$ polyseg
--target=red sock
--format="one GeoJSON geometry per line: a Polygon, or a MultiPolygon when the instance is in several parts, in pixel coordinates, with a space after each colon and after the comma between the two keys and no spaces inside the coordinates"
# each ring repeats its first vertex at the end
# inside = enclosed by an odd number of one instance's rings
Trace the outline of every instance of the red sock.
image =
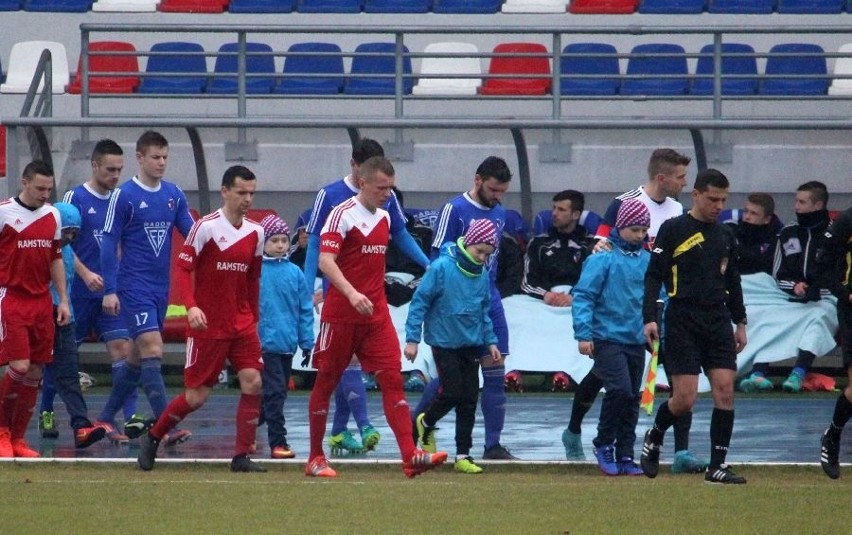
{"type": "Polygon", "coordinates": [[[25,435],[33,413],[38,395],[39,380],[24,377],[23,381],[15,384],[15,390],[17,393],[17,397],[11,417],[10,428],[12,439],[22,439],[25,435]]]}
{"type": "Polygon", "coordinates": [[[17,386],[23,382],[25,375],[16,371],[9,367],[0,382],[0,428],[4,428],[11,429],[16,402],[18,397],[17,392],[17,386]]]}
{"type": "Polygon", "coordinates": [[[186,399],[185,393],[181,393],[170,402],[157,421],[151,430],[149,430],[149,435],[153,438],[160,440],[171,430],[175,427],[188,415],[195,410],[190,407],[186,399]]]}
{"type": "Polygon", "coordinates": [[[260,407],[262,399],[262,395],[252,395],[243,393],[240,397],[237,408],[236,423],[236,439],[235,454],[238,455],[249,453],[256,439],[256,433],[260,412],[260,407]]]}
{"type": "Polygon", "coordinates": [[[412,436],[412,426],[410,409],[404,394],[401,374],[397,371],[380,371],[376,373],[376,379],[381,391],[384,412],[389,425],[394,433],[404,462],[411,458],[416,448],[412,436]]]}
{"type": "Polygon", "coordinates": [[[331,395],[337,386],[342,371],[337,375],[321,371],[317,373],[314,385],[309,401],[310,454],[309,455],[309,460],[319,455],[324,455],[323,446],[323,441],[326,430],[327,420],[331,395]]]}

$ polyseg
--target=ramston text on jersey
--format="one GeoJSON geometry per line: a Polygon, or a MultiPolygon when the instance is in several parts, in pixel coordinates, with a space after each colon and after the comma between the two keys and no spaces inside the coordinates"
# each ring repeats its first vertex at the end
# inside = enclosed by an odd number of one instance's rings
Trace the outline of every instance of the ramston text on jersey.
{"type": "Polygon", "coordinates": [[[386,250],[386,245],[362,245],[361,252],[364,254],[385,254],[386,250]]]}
{"type": "Polygon", "coordinates": [[[235,262],[217,262],[217,271],[225,271],[246,272],[248,271],[249,265],[245,263],[235,262]]]}
{"type": "Polygon", "coordinates": [[[53,241],[46,239],[24,239],[18,241],[18,248],[51,248],[53,245],[53,241]]]}

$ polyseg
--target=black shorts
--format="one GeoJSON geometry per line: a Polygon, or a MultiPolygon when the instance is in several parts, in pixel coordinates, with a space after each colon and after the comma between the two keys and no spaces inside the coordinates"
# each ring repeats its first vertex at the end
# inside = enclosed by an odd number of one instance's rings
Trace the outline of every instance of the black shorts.
{"type": "Polygon", "coordinates": [[[733,328],[729,311],[724,305],[709,306],[686,303],[674,299],[669,301],[664,313],[664,322],[665,336],[663,340],[665,348],[661,351],[665,356],[665,369],[669,375],[698,375],[702,368],[706,373],[712,369],[724,369],[737,370],[736,347],[733,328]]]}

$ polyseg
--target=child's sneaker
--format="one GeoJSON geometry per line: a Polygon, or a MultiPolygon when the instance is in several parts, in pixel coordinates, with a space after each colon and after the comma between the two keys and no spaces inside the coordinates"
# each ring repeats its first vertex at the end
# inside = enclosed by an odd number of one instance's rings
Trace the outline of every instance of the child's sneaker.
{"type": "Polygon", "coordinates": [[[507,391],[519,392],[523,392],[523,383],[522,376],[520,372],[516,370],[512,370],[505,375],[504,384],[507,391]]]}
{"type": "Polygon", "coordinates": [[[276,459],[291,459],[296,457],[295,453],[286,443],[281,445],[276,446],[271,449],[271,458],[276,459]]]}
{"type": "Polygon", "coordinates": [[[614,447],[611,445],[605,445],[600,447],[596,447],[593,451],[599,467],[604,474],[610,476],[614,476],[619,474],[619,464],[615,461],[614,454],[614,447]]]}
{"type": "Polygon", "coordinates": [[[357,441],[348,429],[340,433],[329,437],[328,442],[332,455],[344,455],[348,452],[357,454],[364,453],[364,448],[362,444],[357,441]]]}
{"type": "Polygon", "coordinates": [[[740,390],[747,393],[758,392],[770,392],[774,389],[774,385],[771,380],[760,374],[753,373],[746,378],[739,382],[739,386],[740,390]]]}
{"type": "Polygon", "coordinates": [[[477,474],[482,473],[483,469],[479,466],[475,464],[474,460],[470,456],[465,456],[455,461],[454,466],[455,471],[457,472],[469,474],[477,474]]]}
{"type": "Polygon", "coordinates": [[[744,477],[738,476],[731,471],[730,466],[726,464],[723,464],[714,469],[709,469],[705,476],[705,482],[713,484],[745,484],[746,480],[744,477]]]}
{"type": "Polygon", "coordinates": [[[318,455],[308,462],[305,469],[305,475],[309,477],[332,478],[337,477],[337,473],[328,465],[328,461],[324,455],[318,455]]]}
{"type": "Polygon", "coordinates": [[[435,432],[436,428],[433,426],[426,426],[424,422],[425,413],[420,413],[416,419],[417,439],[417,443],[421,446],[423,450],[430,453],[434,453],[437,451],[437,447],[435,439],[435,432]]]}
{"type": "Polygon", "coordinates": [[[40,430],[42,438],[53,439],[58,438],[59,435],[55,419],[55,413],[52,411],[42,411],[39,416],[38,423],[38,429],[40,430]]]}
{"type": "Polygon", "coordinates": [[[788,378],[782,383],[782,388],[785,392],[792,393],[798,393],[802,391],[803,379],[799,374],[794,372],[790,374],[788,378]]]}
{"type": "Polygon", "coordinates": [[[640,466],[636,464],[633,457],[628,457],[624,456],[619,460],[618,465],[619,475],[630,476],[639,476],[645,474],[640,466]]]}
{"type": "Polygon", "coordinates": [[[705,472],[709,464],[708,462],[700,460],[696,457],[688,450],[682,450],[675,453],[674,461],[673,461],[671,469],[674,474],[688,473],[692,474],[705,472]]]}
{"type": "Polygon", "coordinates": [[[82,427],[75,430],[75,447],[81,449],[86,448],[106,437],[106,430],[102,427],[96,425],[94,426],[82,427]]]}
{"type": "Polygon", "coordinates": [[[409,478],[413,478],[426,471],[436,468],[445,462],[448,456],[446,452],[429,453],[422,450],[415,450],[414,454],[403,465],[404,474],[409,478]]]}
{"type": "Polygon", "coordinates": [[[570,461],[585,461],[585,456],[582,445],[581,438],[581,434],[572,433],[567,427],[562,434],[562,442],[565,449],[566,459],[570,461]]]}
{"type": "Polygon", "coordinates": [[[377,430],[371,425],[366,425],[360,430],[363,449],[367,451],[373,451],[379,442],[381,437],[377,430]]]}

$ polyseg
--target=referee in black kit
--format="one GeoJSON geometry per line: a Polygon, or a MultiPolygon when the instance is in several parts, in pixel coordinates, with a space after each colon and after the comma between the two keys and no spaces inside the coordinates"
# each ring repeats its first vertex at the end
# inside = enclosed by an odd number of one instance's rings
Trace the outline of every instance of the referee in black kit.
{"type": "Polygon", "coordinates": [[[734,380],[737,368],[736,355],[746,344],[746,314],[736,256],[736,240],[732,231],[716,220],[727,203],[729,180],[718,170],[708,169],[698,173],[691,196],[694,204],[688,213],[665,221],[658,232],[645,280],[643,313],[646,339],[650,343],[659,338],[662,330],[667,371],[672,380],[673,396],[658,407],[653,427],[645,433],[641,462],[645,475],[651,478],[657,476],[660,451],[666,431],[679,416],[692,410],[697,397],[698,375],[702,368],[710,381],[714,405],[710,426],[711,460],[704,481],[722,484],[745,484],[745,478],[735,475],[725,462],[734,424],[734,380]],[[656,323],[655,305],[664,283],[669,299],[662,316],[662,329],[656,323]]]}

